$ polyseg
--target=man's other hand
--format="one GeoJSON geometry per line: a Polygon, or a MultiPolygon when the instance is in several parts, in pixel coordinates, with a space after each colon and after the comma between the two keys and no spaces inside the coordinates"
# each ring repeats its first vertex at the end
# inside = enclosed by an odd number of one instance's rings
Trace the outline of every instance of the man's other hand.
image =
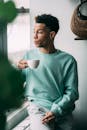
{"type": "Polygon", "coordinates": [[[47,123],[56,117],[55,116],[52,112],[46,112],[45,116],[43,117],[42,121],[43,125],[45,123],[47,123]]]}

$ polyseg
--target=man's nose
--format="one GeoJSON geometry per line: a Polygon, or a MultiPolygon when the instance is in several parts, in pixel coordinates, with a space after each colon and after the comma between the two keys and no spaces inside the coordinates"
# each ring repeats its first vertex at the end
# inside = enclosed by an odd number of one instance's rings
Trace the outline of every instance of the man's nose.
{"type": "Polygon", "coordinates": [[[38,36],[36,32],[34,34],[34,39],[38,38],[38,36]]]}

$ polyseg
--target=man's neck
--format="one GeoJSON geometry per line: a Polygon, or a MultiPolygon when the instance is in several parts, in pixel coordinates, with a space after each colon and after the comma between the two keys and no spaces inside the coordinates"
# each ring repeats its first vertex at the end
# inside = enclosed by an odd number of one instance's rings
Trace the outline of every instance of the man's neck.
{"type": "Polygon", "coordinates": [[[52,53],[56,52],[58,50],[53,46],[55,45],[51,45],[51,46],[44,48],[46,47],[42,47],[38,49],[41,51],[41,52],[49,54],[52,53]]]}

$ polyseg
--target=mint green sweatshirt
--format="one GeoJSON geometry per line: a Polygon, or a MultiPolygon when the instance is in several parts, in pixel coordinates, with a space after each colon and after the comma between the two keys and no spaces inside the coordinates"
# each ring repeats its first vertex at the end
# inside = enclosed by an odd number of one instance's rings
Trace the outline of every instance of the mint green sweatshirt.
{"type": "Polygon", "coordinates": [[[62,115],[62,116],[69,113],[73,111],[75,107],[75,102],[78,98],[79,94],[78,93],[78,80],[77,65],[76,61],[74,58],[74,57],[67,53],[60,50],[57,50],[55,53],[47,54],[41,52],[37,49],[35,50],[31,50],[25,54],[24,59],[39,59],[40,61],[39,66],[35,69],[33,69],[27,68],[22,71],[26,76],[26,95],[28,96],[29,100],[31,100],[36,104],[42,106],[46,108],[57,116],[62,115]]]}

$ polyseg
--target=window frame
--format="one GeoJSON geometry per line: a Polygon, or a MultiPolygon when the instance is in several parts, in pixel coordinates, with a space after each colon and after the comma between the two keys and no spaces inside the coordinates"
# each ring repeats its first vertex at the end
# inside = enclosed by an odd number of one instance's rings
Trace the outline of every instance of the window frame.
{"type": "MultiPolygon", "coordinates": [[[[6,23],[5,25],[1,26],[3,25],[0,25],[0,52],[1,52],[7,56],[8,58],[8,54],[7,45],[8,45],[7,40],[7,27],[8,25],[6,23]]],[[[23,14],[21,13],[25,14],[23,13],[29,13],[30,12],[29,8],[26,8],[22,6],[23,7],[17,8],[15,9],[17,9],[19,14],[23,14]]],[[[0,0],[0,2],[1,2],[5,0],[0,0]]]]}

